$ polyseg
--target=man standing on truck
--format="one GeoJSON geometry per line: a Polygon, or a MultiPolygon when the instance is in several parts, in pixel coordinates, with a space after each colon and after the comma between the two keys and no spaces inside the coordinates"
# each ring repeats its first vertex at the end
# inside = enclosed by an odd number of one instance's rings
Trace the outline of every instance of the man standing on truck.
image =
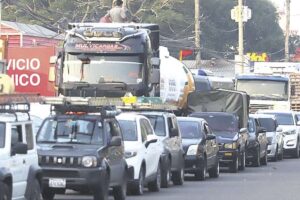
{"type": "Polygon", "coordinates": [[[124,23],[129,22],[130,18],[130,14],[128,10],[124,5],[122,0],[114,0],[113,3],[113,8],[110,9],[107,14],[103,17],[105,19],[100,19],[100,23],[103,20],[112,22],[113,23],[124,23]]]}

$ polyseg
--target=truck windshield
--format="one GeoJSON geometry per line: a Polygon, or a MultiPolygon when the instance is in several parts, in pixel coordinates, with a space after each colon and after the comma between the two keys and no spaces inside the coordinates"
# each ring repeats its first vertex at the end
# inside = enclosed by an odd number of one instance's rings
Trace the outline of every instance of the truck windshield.
{"type": "Polygon", "coordinates": [[[143,65],[141,61],[140,56],[136,55],[124,56],[103,56],[92,54],[76,54],[66,53],[64,62],[63,77],[64,82],[84,82],[92,84],[97,84],[103,82],[123,82],[129,84],[136,84],[141,82],[142,76],[142,71],[143,65]],[[86,59],[82,62],[82,58],[86,59]]]}
{"type": "Polygon", "coordinates": [[[138,139],[136,123],[134,121],[124,120],[118,120],[119,123],[121,128],[124,140],[125,141],[137,141],[138,139]]]}
{"type": "Polygon", "coordinates": [[[250,96],[251,99],[264,100],[287,100],[288,98],[288,83],[286,82],[280,81],[260,80],[237,80],[237,90],[247,92],[250,96]]]}
{"type": "Polygon", "coordinates": [[[4,123],[0,123],[0,148],[4,148],[5,146],[5,124],[4,123]]]}
{"type": "Polygon", "coordinates": [[[98,145],[103,146],[103,134],[102,129],[96,129],[96,122],[88,120],[80,119],[74,119],[70,118],[66,119],[60,119],[50,118],[46,119],[39,131],[37,138],[37,143],[68,143],[87,144],[98,145]]]}
{"type": "Polygon", "coordinates": [[[182,138],[189,139],[199,139],[203,137],[203,135],[201,131],[201,129],[199,129],[199,125],[198,122],[186,121],[178,121],[179,126],[182,137],[182,138]]]}

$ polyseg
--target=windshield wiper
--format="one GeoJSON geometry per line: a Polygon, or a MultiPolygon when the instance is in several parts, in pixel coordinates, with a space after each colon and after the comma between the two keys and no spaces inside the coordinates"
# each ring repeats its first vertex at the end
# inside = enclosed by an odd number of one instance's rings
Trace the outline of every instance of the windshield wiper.
{"type": "Polygon", "coordinates": [[[37,143],[44,143],[42,144],[51,143],[56,143],[57,141],[41,140],[40,142],[38,139],[37,143]]]}

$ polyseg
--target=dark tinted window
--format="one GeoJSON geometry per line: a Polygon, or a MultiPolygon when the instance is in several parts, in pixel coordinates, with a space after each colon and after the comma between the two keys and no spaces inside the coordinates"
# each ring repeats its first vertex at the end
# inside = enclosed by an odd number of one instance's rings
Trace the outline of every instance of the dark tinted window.
{"type": "Polygon", "coordinates": [[[164,118],[161,116],[156,116],[146,115],[146,116],[150,121],[151,124],[154,129],[155,134],[158,136],[165,136],[166,134],[165,129],[165,125],[164,118]]]}
{"type": "Polygon", "coordinates": [[[125,141],[137,141],[138,139],[136,123],[134,121],[124,120],[118,120],[121,128],[124,140],[125,141]]]}
{"type": "Polygon", "coordinates": [[[271,114],[275,115],[277,121],[279,125],[294,125],[293,117],[292,114],[286,113],[268,113],[266,114],[271,114]]]}
{"type": "Polygon", "coordinates": [[[188,121],[178,121],[179,127],[181,132],[182,138],[190,139],[201,138],[203,137],[203,133],[201,131],[199,127],[199,123],[198,122],[188,121]]]}
{"type": "Polygon", "coordinates": [[[5,124],[1,123],[0,124],[0,148],[3,148],[5,144],[5,124]]]}
{"type": "Polygon", "coordinates": [[[260,118],[258,119],[261,126],[262,127],[264,127],[267,131],[268,132],[272,132],[276,131],[276,124],[274,119],[268,118],[260,118]]]}

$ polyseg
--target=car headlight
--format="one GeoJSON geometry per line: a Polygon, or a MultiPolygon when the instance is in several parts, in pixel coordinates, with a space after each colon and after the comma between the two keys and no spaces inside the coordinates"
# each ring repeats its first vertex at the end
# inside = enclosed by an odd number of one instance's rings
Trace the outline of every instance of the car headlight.
{"type": "Polygon", "coordinates": [[[97,165],[97,158],[94,156],[84,156],[82,159],[82,164],[83,166],[88,168],[92,167],[96,167],[97,165]]]}
{"type": "Polygon", "coordinates": [[[287,140],[286,144],[289,145],[294,145],[296,141],[296,139],[290,139],[292,140],[287,140]]]}
{"type": "Polygon", "coordinates": [[[132,152],[128,151],[126,152],[125,153],[125,158],[129,158],[133,157],[137,155],[137,152],[130,151],[132,152]]]}
{"type": "Polygon", "coordinates": [[[198,145],[190,145],[189,147],[186,155],[197,155],[198,149],[198,145]]]}
{"type": "Polygon", "coordinates": [[[227,149],[236,149],[237,147],[237,143],[235,142],[231,143],[228,143],[224,144],[224,148],[227,149]]]}
{"type": "Polygon", "coordinates": [[[287,131],[283,133],[286,135],[292,135],[296,134],[296,130],[290,130],[292,131],[287,131]]]}

